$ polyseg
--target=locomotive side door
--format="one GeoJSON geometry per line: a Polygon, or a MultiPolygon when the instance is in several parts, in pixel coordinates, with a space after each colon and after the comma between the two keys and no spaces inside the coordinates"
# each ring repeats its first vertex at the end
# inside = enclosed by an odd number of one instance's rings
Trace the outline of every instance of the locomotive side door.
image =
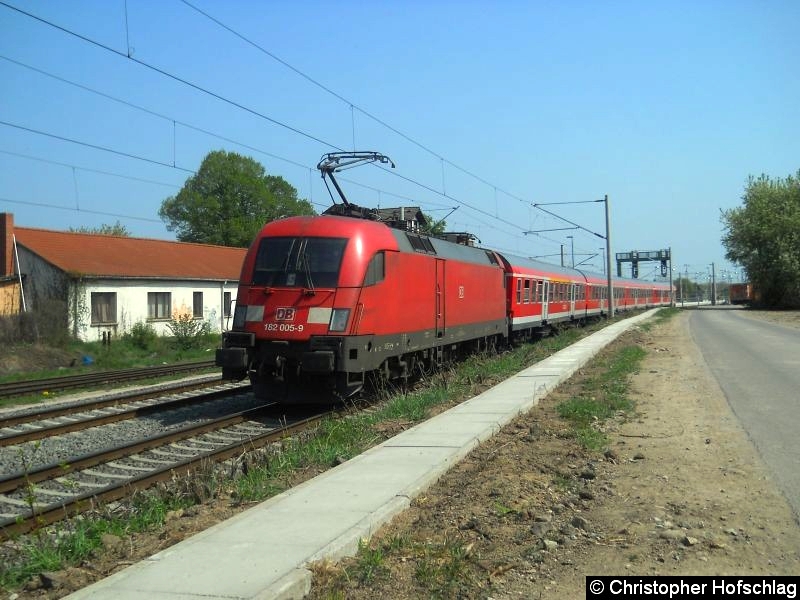
{"type": "Polygon", "coordinates": [[[435,328],[436,338],[440,339],[444,336],[445,326],[445,260],[436,258],[435,277],[436,282],[435,295],[436,300],[435,305],[435,328]]]}

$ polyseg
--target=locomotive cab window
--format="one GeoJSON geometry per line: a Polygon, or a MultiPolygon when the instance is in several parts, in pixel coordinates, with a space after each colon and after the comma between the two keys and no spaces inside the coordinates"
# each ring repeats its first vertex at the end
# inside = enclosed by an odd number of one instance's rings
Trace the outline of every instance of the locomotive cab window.
{"type": "Polygon", "coordinates": [[[283,237],[268,237],[262,239],[257,253],[253,278],[253,284],[278,287],[303,287],[312,289],[316,287],[337,287],[342,259],[347,242],[346,238],[331,238],[311,237],[305,238],[283,237]]]}
{"type": "Polygon", "coordinates": [[[382,250],[374,255],[368,264],[364,281],[364,287],[374,285],[384,280],[385,276],[385,255],[382,250]]]}

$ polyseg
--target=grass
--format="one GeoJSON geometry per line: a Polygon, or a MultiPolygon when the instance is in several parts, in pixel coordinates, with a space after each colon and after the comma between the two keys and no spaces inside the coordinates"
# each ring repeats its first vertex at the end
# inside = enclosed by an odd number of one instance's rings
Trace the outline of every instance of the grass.
{"type": "MultiPolygon", "coordinates": [[[[53,355],[57,354],[64,364],[55,368],[43,368],[0,376],[0,383],[6,383],[89,373],[99,371],[145,367],[157,365],[213,359],[214,351],[219,343],[219,335],[199,336],[189,348],[179,344],[170,338],[158,338],[143,344],[129,338],[117,339],[109,346],[105,346],[100,342],[84,342],[72,341],[55,352],[49,352],[48,358],[42,358],[38,362],[53,362],[53,355]],[[89,357],[92,364],[84,364],[83,357],[89,357]]],[[[57,392],[46,391],[39,394],[0,399],[0,407],[36,403],[58,396],[57,392]]],[[[29,345],[19,345],[9,349],[10,354],[25,358],[36,363],[36,356],[45,353],[42,348],[29,345]]],[[[75,393],[74,388],[65,393],[75,393]]]]}
{"type": "Polygon", "coordinates": [[[680,313],[682,309],[675,307],[670,307],[666,308],[662,308],[650,319],[649,319],[638,326],[644,331],[649,331],[654,327],[672,318],[680,313]]]}
{"type": "MultiPolygon", "coordinates": [[[[590,377],[583,382],[581,392],[557,406],[558,414],[572,424],[574,437],[585,448],[597,451],[607,447],[608,439],[602,430],[602,423],[620,413],[627,413],[633,409],[633,404],[628,396],[629,377],[637,371],[647,352],[635,344],[624,347],[609,355],[602,355],[593,362],[592,367],[596,375],[590,377]]],[[[659,309],[653,318],[639,325],[641,329],[647,331],[680,313],[680,309],[674,308],[659,309]]]]}
{"type": "Polygon", "coordinates": [[[619,412],[626,412],[632,409],[633,405],[627,395],[629,375],[635,373],[646,352],[636,345],[621,348],[616,352],[595,362],[599,374],[584,381],[582,393],[558,405],[557,413],[572,424],[575,437],[583,447],[593,450],[601,450],[607,446],[607,436],[597,427],[604,421],[614,416],[619,412]]]}
{"type": "MultiPolygon", "coordinates": [[[[198,335],[190,344],[170,337],[135,338],[127,335],[115,340],[108,346],[99,341],[93,342],[69,341],[63,347],[55,348],[51,354],[69,358],[65,364],[50,368],[46,367],[27,369],[23,372],[11,373],[0,376],[0,383],[16,381],[31,380],[64,375],[66,370],[70,373],[84,373],[99,370],[134,368],[150,366],[157,364],[190,361],[213,358],[213,351],[219,346],[219,334],[198,335]],[[88,359],[91,364],[85,364],[84,357],[88,359]],[[69,366],[73,360],[75,365],[69,366]]],[[[46,347],[23,343],[9,346],[8,350],[10,354],[15,354],[35,360],[35,354],[41,354],[46,347]]]]}
{"type": "MultiPolygon", "coordinates": [[[[569,329],[533,344],[526,344],[498,355],[476,355],[433,377],[418,389],[392,397],[371,411],[356,412],[345,418],[325,420],[312,435],[287,439],[274,450],[249,459],[243,473],[233,478],[214,469],[191,478],[193,483],[139,493],[123,511],[102,511],[58,524],[0,547],[0,589],[16,590],[32,576],[45,570],[58,570],[88,559],[101,547],[103,534],[109,533],[123,537],[138,532],[157,531],[164,524],[167,513],[219,497],[228,491],[235,502],[246,503],[261,501],[283,491],[304,473],[313,474],[357,455],[385,438],[386,423],[415,423],[428,418],[433,410],[462,400],[571,344],[605,325],[597,324],[581,329],[569,329]]],[[[452,539],[439,544],[415,548],[419,558],[418,579],[430,597],[448,596],[465,575],[470,551],[452,539]]],[[[363,549],[356,579],[379,577],[384,574],[381,565],[386,553],[408,552],[408,543],[395,540],[379,552],[363,549]]],[[[615,389],[615,377],[621,377],[622,367],[613,367],[609,372],[615,374],[597,383],[601,388],[615,389]]],[[[116,349],[112,346],[110,351],[128,355],[130,361],[141,361],[144,355],[130,349],[116,349]]],[[[186,352],[173,350],[172,354],[148,355],[151,360],[180,356],[182,360],[190,359],[186,352]]],[[[119,362],[97,359],[95,367],[122,368],[119,362]]],[[[571,411],[579,415],[587,412],[577,405],[571,411]]]]}

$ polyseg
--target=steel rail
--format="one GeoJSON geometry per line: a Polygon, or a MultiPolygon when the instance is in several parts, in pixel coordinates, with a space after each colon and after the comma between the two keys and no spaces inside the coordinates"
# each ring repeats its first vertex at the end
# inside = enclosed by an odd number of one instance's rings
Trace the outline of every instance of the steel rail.
{"type": "Polygon", "coordinates": [[[161,365],[153,367],[148,367],[99,372],[14,382],[0,384],[0,397],[8,397],[54,390],[60,390],[106,383],[156,377],[214,367],[214,361],[197,361],[188,363],[177,363],[170,365],[161,365]]]}
{"type": "MultiPolygon", "coordinates": [[[[299,431],[309,428],[335,411],[327,412],[251,437],[246,440],[229,444],[221,448],[207,451],[152,471],[100,489],[79,494],[67,501],[56,502],[35,510],[30,514],[0,520],[0,540],[7,540],[87,511],[99,504],[115,501],[130,495],[133,491],[146,489],[156,483],[169,480],[179,471],[191,472],[209,461],[220,462],[238,455],[245,449],[254,449],[259,448],[294,434],[299,431]]],[[[260,407],[243,413],[263,412],[266,407],[260,407]]],[[[163,442],[156,446],[164,446],[163,442]]]]}
{"type": "MultiPolygon", "coordinates": [[[[212,401],[231,394],[234,390],[226,389],[195,396],[182,398],[141,406],[134,407],[116,412],[29,430],[0,436],[0,447],[14,445],[55,436],[121,421],[175,409],[188,405],[212,401]]],[[[106,406],[125,404],[135,401],[126,399],[122,402],[118,399],[107,401],[106,406]]],[[[238,393],[246,392],[252,387],[248,385],[234,391],[238,393]]],[[[73,414],[77,412],[85,412],[92,409],[84,409],[79,411],[73,411],[65,414],[73,414]]],[[[6,420],[0,420],[0,427],[6,427],[6,420]]],[[[53,418],[49,415],[43,418],[53,418]]]]}

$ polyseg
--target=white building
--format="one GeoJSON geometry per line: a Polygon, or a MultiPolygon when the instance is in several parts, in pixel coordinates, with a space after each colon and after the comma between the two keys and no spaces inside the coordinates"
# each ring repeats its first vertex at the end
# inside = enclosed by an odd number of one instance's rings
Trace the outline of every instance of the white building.
{"type": "Polygon", "coordinates": [[[5,237],[1,244],[6,271],[11,264],[15,271],[0,276],[16,276],[21,282],[24,310],[35,311],[48,307],[66,311],[66,322],[70,332],[80,340],[91,341],[121,335],[138,323],[150,324],[159,335],[171,334],[166,326],[176,313],[190,313],[194,319],[207,321],[212,331],[226,330],[246,249],[127,237],[55,231],[31,228],[14,227],[12,215],[3,212],[0,216],[0,231],[5,237]],[[4,255],[13,254],[13,261],[4,255]]]}

